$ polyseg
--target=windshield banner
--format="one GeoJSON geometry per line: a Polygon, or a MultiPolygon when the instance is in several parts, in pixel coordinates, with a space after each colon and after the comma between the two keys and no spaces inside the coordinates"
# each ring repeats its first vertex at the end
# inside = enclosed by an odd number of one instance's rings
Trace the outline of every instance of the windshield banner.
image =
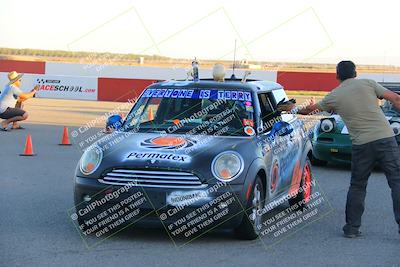
{"type": "Polygon", "coordinates": [[[182,89],[148,89],[144,92],[143,97],[164,98],[179,98],[202,99],[218,99],[231,100],[248,101],[252,102],[251,92],[244,91],[228,90],[204,90],[182,89]]]}

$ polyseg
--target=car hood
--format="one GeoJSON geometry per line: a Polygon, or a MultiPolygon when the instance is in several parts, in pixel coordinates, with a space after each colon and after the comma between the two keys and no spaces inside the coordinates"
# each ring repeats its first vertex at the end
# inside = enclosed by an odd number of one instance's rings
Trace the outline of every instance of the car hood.
{"type": "MultiPolygon", "coordinates": [[[[324,119],[328,118],[332,118],[335,119],[336,125],[336,133],[345,134],[349,134],[348,130],[342,119],[339,115],[336,114],[331,116],[323,118],[324,119]]],[[[397,117],[385,116],[389,122],[394,121],[392,120],[400,121],[400,118],[397,117]]],[[[319,127],[319,124],[316,126],[319,127]]]]}
{"type": "MultiPolygon", "coordinates": [[[[239,153],[243,157],[245,169],[256,157],[261,156],[261,151],[252,137],[226,136],[206,136],[194,135],[190,136],[174,135],[165,135],[163,136],[158,133],[138,133],[116,132],[103,138],[96,143],[103,151],[103,158],[99,167],[91,176],[98,178],[106,171],[113,168],[145,168],[179,170],[194,172],[206,180],[213,178],[211,171],[211,165],[214,158],[220,153],[226,151],[234,151],[239,153]]],[[[243,170],[245,174],[247,170],[243,170]]]]}

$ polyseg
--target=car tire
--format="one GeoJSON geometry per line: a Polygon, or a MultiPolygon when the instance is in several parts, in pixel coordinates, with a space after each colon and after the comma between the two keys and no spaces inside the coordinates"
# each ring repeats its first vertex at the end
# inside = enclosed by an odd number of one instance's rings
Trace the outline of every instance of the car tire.
{"type": "Polygon", "coordinates": [[[242,221],[239,226],[235,229],[235,233],[238,238],[244,240],[253,240],[259,237],[261,228],[262,221],[262,217],[261,212],[264,207],[265,197],[265,191],[264,186],[260,177],[256,176],[252,189],[252,191],[246,207],[246,211],[244,214],[242,221]]]}
{"type": "Polygon", "coordinates": [[[314,166],[326,166],[328,162],[326,161],[320,160],[316,158],[311,154],[310,157],[311,164],[314,166]]]}
{"type": "Polygon", "coordinates": [[[292,198],[289,198],[289,204],[291,207],[296,205],[298,206],[297,210],[302,210],[307,207],[307,205],[310,200],[312,192],[312,183],[313,179],[311,165],[312,165],[310,159],[307,158],[307,159],[303,168],[302,177],[300,185],[300,188],[296,196],[292,198]],[[308,184],[308,186],[304,185],[308,184]]]}

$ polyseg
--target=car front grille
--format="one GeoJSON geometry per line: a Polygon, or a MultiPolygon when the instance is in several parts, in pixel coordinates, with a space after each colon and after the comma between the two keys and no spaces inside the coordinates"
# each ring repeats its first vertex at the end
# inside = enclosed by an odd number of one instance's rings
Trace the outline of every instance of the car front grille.
{"type": "Polygon", "coordinates": [[[98,180],[100,183],[112,185],[120,185],[122,186],[127,185],[143,187],[168,188],[202,188],[207,186],[207,184],[203,184],[196,175],[188,172],[175,171],[153,170],[143,170],[121,169],[115,169],[105,174],[102,178],[98,180]]]}

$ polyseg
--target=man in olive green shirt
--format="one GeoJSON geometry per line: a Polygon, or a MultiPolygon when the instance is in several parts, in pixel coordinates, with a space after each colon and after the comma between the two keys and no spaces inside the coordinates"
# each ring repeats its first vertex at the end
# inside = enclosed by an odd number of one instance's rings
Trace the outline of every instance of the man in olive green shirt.
{"type": "Polygon", "coordinates": [[[382,99],[385,93],[390,90],[383,87],[373,80],[349,78],[345,80],[335,89],[317,104],[318,108],[325,111],[333,111],[340,115],[348,129],[353,145],[362,145],[377,140],[385,138],[393,137],[394,133],[387,119],[378,104],[377,98],[382,99]]]}
{"type": "MultiPolygon", "coordinates": [[[[382,168],[388,180],[392,193],[393,207],[396,221],[400,226],[400,151],[392,130],[378,103],[377,99],[385,99],[393,103],[396,108],[400,110],[400,96],[393,92],[383,87],[373,80],[363,79],[354,79],[357,75],[354,63],[350,61],[342,61],[337,66],[337,78],[342,83],[318,103],[314,103],[297,111],[297,113],[305,115],[312,113],[319,110],[332,111],[340,115],[348,129],[352,143],[352,170],[350,188],[347,196],[346,211],[346,224],[343,228],[345,237],[353,238],[361,235],[359,229],[361,225],[361,218],[364,211],[364,205],[366,193],[367,182],[374,166],[378,163],[382,168]]],[[[280,109],[290,111],[295,107],[292,104],[280,109]]]]}

